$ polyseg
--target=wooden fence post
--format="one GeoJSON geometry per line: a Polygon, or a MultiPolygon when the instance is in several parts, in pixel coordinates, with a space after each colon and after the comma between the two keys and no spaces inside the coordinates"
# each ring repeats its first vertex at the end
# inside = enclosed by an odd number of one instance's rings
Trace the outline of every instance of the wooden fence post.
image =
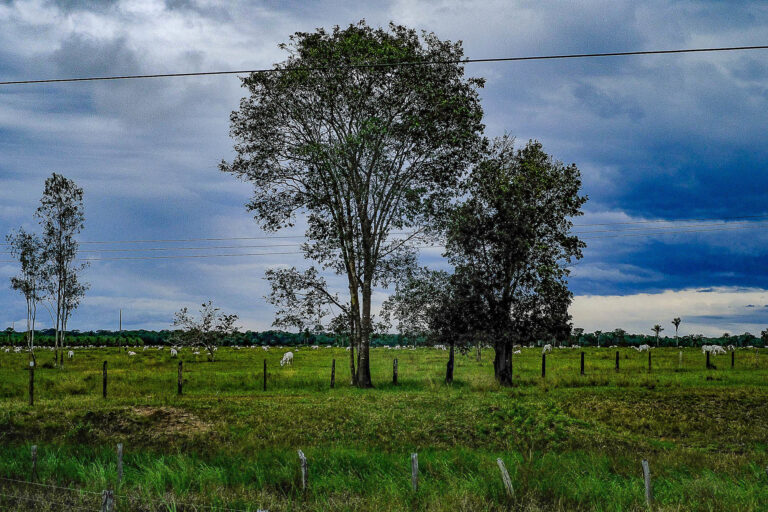
{"type": "Polygon", "coordinates": [[[182,361],[179,361],[178,366],[177,390],[177,395],[182,395],[183,387],[183,365],[182,361]]]}
{"type": "Polygon", "coordinates": [[[414,492],[418,491],[418,453],[412,453],[411,456],[412,488],[414,492]]]}
{"type": "Polygon", "coordinates": [[[642,464],[645,488],[645,497],[646,503],[649,508],[652,507],[653,498],[652,494],[651,479],[649,465],[647,460],[643,459],[642,464]]]}
{"type": "Polygon", "coordinates": [[[31,481],[37,481],[37,445],[33,445],[31,448],[31,481]]]}
{"type": "Polygon", "coordinates": [[[679,351],[679,368],[682,369],[683,357],[683,352],[681,351],[679,351]]]}
{"type": "Polygon", "coordinates": [[[330,386],[332,390],[335,386],[335,359],[336,358],[332,359],[331,378],[330,386]]]}
{"type": "Polygon", "coordinates": [[[710,357],[710,353],[708,350],[706,353],[706,369],[710,369],[711,368],[710,357]]]}
{"type": "Polygon", "coordinates": [[[541,378],[545,378],[546,374],[546,352],[542,352],[541,374],[541,378]]]}
{"type": "Polygon", "coordinates": [[[616,351],[615,360],[615,371],[618,372],[620,368],[620,362],[619,351],[616,351]]]}
{"type": "Polygon", "coordinates": [[[511,479],[502,459],[497,457],[497,463],[499,467],[506,492],[507,496],[513,497],[514,493],[512,484],[511,479]]]}
{"type": "Polygon", "coordinates": [[[582,350],[581,354],[580,367],[580,375],[583,376],[584,376],[585,372],[585,354],[582,350]]]}
{"type": "Polygon", "coordinates": [[[398,360],[396,357],[393,361],[393,385],[397,385],[398,383],[398,360]]]}
{"type": "Polygon", "coordinates": [[[267,391],[267,362],[265,358],[263,361],[263,391],[267,391]]]}
{"type": "Polygon", "coordinates": [[[298,450],[298,454],[300,461],[301,471],[302,491],[306,492],[308,485],[308,473],[307,460],[302,450],[298,450]]]}
{"type": "Polygon", "coordinates": [[[107,397],[107,361],[104,361],[103,364],[103,392],[102,390],[103,398],[106,399],[107,397]]]}
{"type": "Polygon", "coordinates": [[[117,447],[117,485],[120,486],[123,478],[123,444],[118,442],[117,447]]]}
{"type": "Polygon", "coordinates": [[[735,350],[731,351],[731,368],[734,368],[735,362],[735,350]]]}
{"type": "Polygon", "coordinates": [[[34,372],[35,368],[34,365],[34,361],[30,361],[29,372],[29,405],[32,406],[34,405],[34,372]]]}
{"type": "Polygon", "coordinates": [[[102,493],[102,497],[101,512],[114,512],[114,492],[111,490],[103,490],[102,493]]]}

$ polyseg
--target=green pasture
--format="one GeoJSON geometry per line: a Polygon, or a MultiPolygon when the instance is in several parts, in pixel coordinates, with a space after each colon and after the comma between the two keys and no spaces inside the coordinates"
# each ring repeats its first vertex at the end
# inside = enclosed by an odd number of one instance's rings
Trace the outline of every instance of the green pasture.
{"type": "Polygon", "coordinates": [[[640,460],[650,460],[656,511],[768,511],[768,386],[768,350],[738,349],[731,368],[731,354],[714,356],[709,370],[700,349],[652,348],[650,373],[647,354],[628,348],[585,348],[585,375],[580,375],[580,349],[555,349],[547,357],[546,378],[541,378],[541,349],[525,348],[513,358],[516,387],[499,389],[493,378],[492,350],[483,351],[481,360],[457,353],[455,381],[450,387],[443,382],[448,352],[429,348],[410,350],[372,349],[373,390],[362,390],[349,386],[348,352],[340,348],[218,349],[216,363],[185,349],[174,359],[167,349],[135,349],[135,357],[117,349],[77,349],[61,368],[52,367],[53,354],[45,349],[37,351],[34,406],[28,406],[28,354],[0,352],[0,478],[0,510],[99,510],[101,490],[115,487],[119,510],[328,510],[519,511],[580,510],[619,511],[646,510],[640,460]],[[309,460],[309,489],[302,490],[297,449],[303,450],[309,460]],[[38,447],[37,486],[7,481],[31,479],[30,445],[38,447]],[[500,457],[510,472],[515,496],[507,497],[496,461],[500,457]],[[124,481],[116,487],[116,443],[124,443],[124,481]],[[411,489],[410,453],[419,453],[419,489],[411,489]],[[108,366],[108,397],[102,398],[102,361],[108,366]],[[288,349],[295,353],[294,364],[280,368],[279,360],[288,349]],[[183,360],[183,395],[177,395],[178,360],[183,360]],[[398,358],[399,385],[392,385],[393,358],[398,358]],[[336,386],[330,389],[331,360],[336,359],[336,386]],[[267,360],[267,391],[263,390],[263,360],[267,360]],[[618,349],[620,370],[614,369],[618,349]]]}

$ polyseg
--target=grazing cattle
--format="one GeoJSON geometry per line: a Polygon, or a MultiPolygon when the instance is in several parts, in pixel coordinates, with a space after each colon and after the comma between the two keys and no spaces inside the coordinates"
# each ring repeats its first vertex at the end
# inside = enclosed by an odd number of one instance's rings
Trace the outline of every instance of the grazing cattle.
{"type": "Polygon", "coordinates": [[[136,354],[135,352],[131,351],[129,351],[128,354],[130,356],[135,356],[136,354]]]}
{"type": "Polygon", "coordinates": [[[71,349],[69,352],[68,350],[68,358],[70,359],[74,357],[74,353],[71,349]]]}
{"type": "Polygon", "coordinates": [[[713,355],[721,354],[725,354],[726,350],[721,346],[717,345],[703,345],[702,348],[702,353],[710,352],[713,355]]]}
{"type": "Polygon", "coordinates": [[[287,365],[285,364],[289,364],[292,365],[293,359],[293,352],[288,351],[284,354],[280,362],[281,367],[287,365]]]}
{"type": "Polygon", "coordinates": [[[267,346],[262,346],[261,348],[265,351],[269,351],[269,347],[267,346]]]}
{"type": "Polygon", "coordinates": [[[551,352],[552,350],[552,345],[550,344],[545,344],[542,350],[542,354],[547,352],[551,352]]]}
{"type": "Polygon", "coordinates": [[[170,351],[170,356],[172,357],[176,357],[178,354],[177,350],[175,348],[171,348],[170,351]]]}
{"type": "Polygon", "coordinates": [[[632,347],[636,350],[640,352],[648,351],[652,348],[650,346],[646,344],[643,344],[637,347],[632,347]]]}
{"type": "Polygon", "coordinates": [[[311,349],[315,350],[319,349],[319,346],[318,345],[314,345],[310,347],[312,348],[311,349]]]}

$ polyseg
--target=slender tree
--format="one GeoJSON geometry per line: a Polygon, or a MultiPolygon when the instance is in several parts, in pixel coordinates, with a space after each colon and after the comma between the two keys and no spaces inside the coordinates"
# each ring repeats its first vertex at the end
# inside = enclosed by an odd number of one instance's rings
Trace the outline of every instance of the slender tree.
{"type": "Polygon", "coordinates": [[[681,323],[681,318],[677,317],[673,319],[671,323],[674,325],[675,329],[675,336],[676,346],[679,347],[679,343],[678,332],[679,326],[681,323]]]}
{"type": "Polygon", "coordinates": [[[222,162],[221,169],[253,184],[254,196],[247,206],[261,227],[269,232],[293,225],[297,214],[306,215],[308,225],[303,253],[324,269],[346,276],[352,338],[358,351],[357,386],[371,387],[369,352],[373,323],[371,310],[373,287],[386,285],[393,275],[414,262],[414,235],[392,239],[393,233],[408,230],[418,232],[455,194],[458,180],[476,154],[482,131],[482,111],[477,91],[484,81],[464,77],[462,44],[439,40],[433,33],[423,33],[393,24],[387,29],[374,29],[361,22],[346,28],[294,34],[282,48],[288,52],[288,59],[276,65],[274,73],[255,73],[242,80],[249,93],[231,116],[231,133],[237,154],[231,163],[222,162]]]}
{"type": "Polygon", "coordinates": [[[655,335],[656,343],[656,347],[660,346],[659,345],[659,338],[660,332],[664,330],[660,325],[657,324],[653,326],[652,330],[654,331],[655,335]]]}
{"type": "MultiPolygon", "coordinates": [[[[26,303],[27,344],[30,355],[34,361],[34,339],[37,305],[42,300],[45,289],[45,279],[44,254],[42,242],[37,235],[19,229],[18,232],[7,235],[6,239],[12,256],[18,258],[20,265],[20,275],[11,278],[11,287],[24,295],[26,303]]],[[[9,338],[13,329],[8,327],[9,338]]]]}
{"type": "Polygon", "coordinates": [[[213,306],[211,300],[201,305],[199,319],[194,318],[186,307],[175,313],[173,325],[177,329],[171,339],[175,343],[182,346],[201,347],[207,351],[209,361],[214,362],[217,348],[225,338],[231,336],[236,333],[238,329],[235,325],[239,317],[234,314],[223,314],[219,308],[213,306]]]}
{"type": "MultiPolygon", "coordinates": [[[[47,263],[46,267],[48,290],[55,304],[55,356],[58,362],[59,348],[63,349],[65,340],[65,318],[68,312],[74,311],[73,305],[78,303],[86,288],[85,284],[79,284],[79,276],[86,267],[86,263],[77,265],[75,261],[79,247],[76,237],[84,227],[83,189],[77,186],[75,182],[54,172],[45,182],[45,187],[40,206],[37,210],[36,214],[43,229],[43,242],[47,263]],[[78,294],[76,300],[71,294],[78,294]]],[[[63,350],[61,356],[63,362],[63,350]]]]}
{"type": "MultiPolygon", "coordinates": [[[[624,329],[618,328],[613,331],[614,344],[619,345],[623,345],[625,340],[626,332],[624,329]]],[[[599,348],[599,344],[598,342],[598,346],[599,348]]]]}
{"type": "Polygon", "coordinates": [[[571,233],[571,218],[579,215],[586,198],[579,195],[581,185],[580,174],[575,165],[566,166],[545,154],[540,143],[531,141],[519,150],[515,150],[513,139],[503,136],[490,145],[466,182],[465,198],[447,217],[445,232],[447,257],[465,284],[464,289],[472,308],[465,308],[465,314],[471,315],[464,323],[493,342],[495,350],[494,372],[501,385],[512,385],[512,354],[514,344],[544,339],[568,339],[570,328],[568,309],[572,296],[567,287],[568,265],[580,256],[584,243],[571,233]]]}

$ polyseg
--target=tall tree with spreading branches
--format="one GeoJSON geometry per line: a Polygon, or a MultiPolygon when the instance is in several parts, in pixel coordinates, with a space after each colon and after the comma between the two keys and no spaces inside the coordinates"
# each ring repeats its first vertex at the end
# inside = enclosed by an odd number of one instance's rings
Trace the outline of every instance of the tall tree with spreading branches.
{"type": "Polygon", "coordinates": [[[581,207],[587,198],[580,195],[581,181],[578,167],[557,162],[544,152],[540,143],[532,141],[520,149],[515,149],[513,139],[505,136],[495,140],[475,167],[466,183],[466,199],[456,206],[448,217],[446,229],[446,255],[458,274],[462,274],[467,295],[475,298],[470,325],[476,323],[475,330],[493,343],[495,350],[494,370],[497,380],[503,385],[512,385],[512,356],[514,344],[546,339],[565,340],[570,334],[570,317],[567,310],[572,298],[567,286],[568,267],[574,259],[578,259],[585,244],[571,233],[572,218],[582,214],[581,207]]]}
{"type": "Polygon", "coordinates": [[[262,228],[270,232],[293,226],[298,215],[305,216],[308,224],[303,253],[323,270],[330,270],[346,277],[351,337],[358,353],[357,386],[372,387],[369,360],[370,339],[374,328],[371,310],[373,288],[387,285],[392,276],[413,264],[419,230],[455,195],[458,181],[482,142],[482,111],[477,91],[484,81],[464,76],[462,44],[439,40],[433,33],[421,33],[392,23],[388,29],[372,28],[363,22],[343,28],[296,33],[281,48],[288,52],[288,59],[276,65],[273,72],[251,74],[242,80],[249,93],[231,116],[231,136],[236,140],[234,160],[221,163],[220,169],[253,184],[254,195],[247,207],[262,228]],[[393,240],[393,233],[411,230],[408,235],[393,240]]]}
{"type": "Polygon", "coordinates": [[[60,347],[62,362],[65,337],[66,320],[84,295],[87,285],[81,282],[79,277],[87,266],[87,263],[76,264],[76,260],[79,244],[76,237],[84,227],[83,189],[77,186],[75,182],[54,172],[46,181],[41,203],[36,213],[43,230],[43,245],[47,262],[46,267],[49,294],[55,305],[55,355],[57,362],[60,347]]]}

